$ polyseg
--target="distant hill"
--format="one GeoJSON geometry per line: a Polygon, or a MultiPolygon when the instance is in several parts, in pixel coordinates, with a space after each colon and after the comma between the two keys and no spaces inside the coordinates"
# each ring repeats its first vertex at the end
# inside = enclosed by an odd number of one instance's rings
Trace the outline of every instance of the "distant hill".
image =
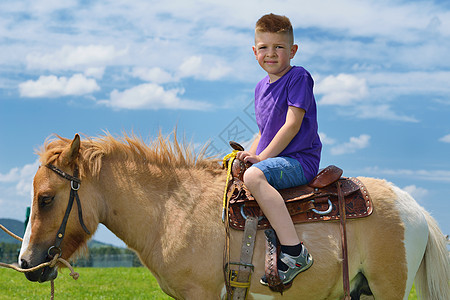
{"type": "Polygon", "coordinates": [[[88,240],[88,248],[90,249],[94,248],[98,248],[106,246],[116,247],[110,244],[105,243],[98,241],[94,240],[90,240],[89,242],[88,240]]]}
{"type": "MultiPolygon", "coordinates": [[[[0,224],[1,224],[9,230],[20,237],[23,237],[24,232],[25,228],[24,227],[24,223],[16,220],[10,219],[4,219],[0,218],[0,224]]],[[[21,244],[21,242],[15,239],[2,230],[0,228],[0,242],[13,243],[17,244],[21,244]]]]}
{"type": "MultiPolygon", "coordinates": [[[[24,223],[17,220],[10,219],[0,218],[0,224],[1,224],[9,230],[15,234],[23,238],[24,230],[25,232],[24,223]]],[[[19,244],[21,244],[21,242],[15,239],[9,235],[1,229],[0,230],[0,242],[19,244]]],[[[112,245],[101,242],[95,240],[91,240],[87,243],[89,248],[94,248],[106,246],[112,246],[112,245]]]]}

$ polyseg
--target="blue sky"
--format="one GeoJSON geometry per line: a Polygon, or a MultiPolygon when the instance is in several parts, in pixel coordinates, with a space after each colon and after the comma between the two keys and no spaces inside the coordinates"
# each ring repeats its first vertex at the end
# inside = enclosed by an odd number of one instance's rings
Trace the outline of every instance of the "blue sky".
{"type": "MultiPolygon", "coordinates": [[[[291,63],[309,69],[315,81],[315,93],[318,104],[319,128],[324,145],[321,167],[334,164],[342,168],[345,176],[367,176],[387,179],[411,193],[438,221],[444,233],[449,235],[450,182],[450,5],[445,1],[289,1],[112,1],[6,1],[0,3],[0,217],[22,219],[30,202],[31,181],[39,163],[34,152],[53,133],[72,138],[76,132],[95,137],[107,130],[114,135],[134,132],[149,141],[161,130],[167,134],[175,128],[196,146],[211,141],[210,154],[221,154],[229,151],[225,142],[231,138],[244,144],[251,140],[257,130],[252,105],[254,86],[264,75],[252,53],[254,23],[259,17],[270,12],[286,15],[291,19],[299,51],[291,63]]],[[[120,244],[106,229],[101,228],[95,239],[120,244]]]]}

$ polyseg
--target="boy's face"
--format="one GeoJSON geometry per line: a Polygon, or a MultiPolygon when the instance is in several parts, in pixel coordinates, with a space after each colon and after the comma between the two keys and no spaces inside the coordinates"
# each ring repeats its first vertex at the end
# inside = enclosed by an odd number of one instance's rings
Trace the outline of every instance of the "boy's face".
{"type": "Polygon", "coordinates": [[[255,46],[252,47],[256,58],[261,67],[268,73],[271,82],[273,82],[280,78],[290,69],[290,61],[295,55],[298,48],[298,45],[293,45],[288,36],[288,35],[280,33],[260,32],[255,32],[255,46]]]}

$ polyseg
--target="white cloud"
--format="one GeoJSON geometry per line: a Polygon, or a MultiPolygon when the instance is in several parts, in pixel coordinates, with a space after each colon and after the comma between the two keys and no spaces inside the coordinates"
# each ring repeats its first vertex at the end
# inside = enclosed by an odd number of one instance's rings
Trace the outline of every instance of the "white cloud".
{"type": "Polygon", "coordinates": [[[403,115],[396,112],[392,109],[391,105],[387,104],[373,104],[371,105],[359,105],[346,112],[349,114],[351,114],[358,118],[363,119],[376,119],[397,121],[417,123],[419,120],[412,116],[403,115]]]}
{"type": "Polygon", "coordinates": [[[327,76],[322,79],[320,75],[316,75],[317,81],[315,92],[318,96],[318,103],[324,105],[332,105],[340,107],[337,111],[339,113],[361,119],[376,119],[418,123],[419,121],[415,116],[396,111],[390,102],[400,95],[417,94],[429,94],[429,88],[438,93],[445,94],[450,93],[450,88],[444,83],[450,75],[448,72],[437,72],[433,73],[425,72],[390,73],[380,72],[362,72],[351,74],[340,74],[337,76],[327,76]],[[430,82],[430,84],[423,85],[423,81],[430,82]]]}
{"type": "Polygon", "coordinates": [[[194,101],[182,99],[178,96],[183,94],[185,90],[179,89],[173,89],[167,90],[163,87],[154,83],[145,83],[123,91],[113,90],[110,95],[110,99],[108,100],[99,101],[99,103],[109,106],[115,109],[150,109],[154,110],[165,109],[205,110],[211,108],[210,104],[203,102],[194,101]]]}
{"type": "Polygon", "coordinates": [[[26,207],[30,205],[30,194],[32,194],[32,186],[33,178],[39,166],[39,161],[37,160],[33,163],[24,165],[24,166],[12,168],[5,174],[0,173],[0,207],[1,217],[3,217],[22,220],[25,216],[26,207]]]}
{"type": "MultiPolygon", "coordinates": [[[[243,32],[235,27],[228,27],[220,26],[218,23],[216,26],[207,28],[202,35],[203,42],[207,45],[215,47],[223,47],[223,45],[243,45],[241,46],[249,45],[253,42],[254,38],[254,34],[252,31],[248,32],[243,32]]],[[[248,47],[249,54],[251,50],[250,47],[248,47]]]]}
{"type": "Polygon", "coordinates": [[[350,137],[349,142],[348,142],[331,147],[330,151],[332,155],[340,155],[345,154],[354,153],[359,150],[365,148],[369,145],[369,142],[371,137],[369,135],[363,134],[358,137],[350,137]]]}
{"type": "MultiPolygon", "coordinates": [[[[229,79],[251,82],[255,81],[255,64],[252,60],[250,46],[253,41],[252,28],[256,19],[266,12],[267,8],[255,8],[255,2],[229,1],[225,3],[208,3],[204,1],[194,1],[187,4],[182,1],[152,3],[138,0],[125,4],[121,2],[106,3],[102,1],[91,3],[59,5],[39,4],[40,9],[34,9],[34,5],[16,4],[0,5],[6,20],[0,22],[0,36],[19,42],[0,46],[0,63],[13,61],[34,70],[75,70],[79,73],[89,67],[102,67],[117,63],[128,69],[135,67],[159,68],[174,76],[178,75],[208,80],[229,79]],[[54,19],[65,12],[70,19],[54,19]],[[21,15],[33,17],[21,20],[21,15]],[[183,46],[183,55],[178,51],[183,46]],[[192,19],[185,16],[197,16],[192,19]],[[234,8],[239,5],[239,12],[234,8]],[[66,9],[57,10],[61,6],[66,9]]],[[[377,65],[378,70],[386,70],[402,61],[401,66],[407,66],[424,59],[433,59],[433,65],[417,62],[417,70],[426,65],[429,70],[444,63],[449,43],[440,43],[442,36],[449,35],[448,12],[437,4],[375,2],[345,0],[338,3],[331,1],[321,1],[298,7],[297,2],[288,0],[286,5],[293,7],[288,16],[300,33],[301,51],[299,57],[303,57],[303,48],[315,48],[310,53],[323,63],[314,64],[314,68],[325,68],[325,75],[336,70],[336,64],[345,66],[349,60],[361,64],[377,65]],[[313,28],[327,33],[310,39],[303,28],[313,28]],[[430,39],[430,30],[440,37],[430,39]],[[396,51],[402,46],[401,55],[391,55],[396,51]],[[414,47],[409,44],[410,39],[415,42],[414,47]],[[334,14],[337,8],[343,13],[334,14]],[[389,41],[395,41],[395,47],[391,45],[389,41]]],[[[323,104],[330,103],[343,105],[347,102],[354,103],[363,91],[357,89],[323,94],[323,104]]],[[[167,81],[152,81],[161,84],[167,81]]]]}
{"type": "Polygon", "coordinates": [[[119,57],[127,54],[128,50],[126,49],[120,50],[116,50],[115,46],[111,45],[103,46],[105,45],[72,46],[66,45],[60,49],[52,53],[31,53],[26,56],[26,60],[27,68],[31,69],[54,70],[68,70],[77,69],[80,67],[104,66],[107,64],[112,62],[119,57]]]}
{"type": "Polygon", "coordinates": [[[53,97],[70,96],[72,95],[77,96],[91,93],[100,90],[100,88],[95,79],[87,78],[81,74],[76,74],[69,78],[63,76],[59,77],[53,75],[47,76],[40,76],[37,81],[29,80],[19,84],[20,96],[33,98],[40,97],[53,97]]]}
{"type": "Polygon", "coordinates": [[[403,188],[406,192],[407,192],[414,198],[417,200],[421,201],[425,200],[426,196],[428,196],[429,192],[428,190],[420,187],[418,187],[415,185],[410,185],[403,188]]]}
{"type": "Polygon", "coordinates": [[[334,139],[330,137],[326,134],[322,132],[319,132],[320,139],[322,143],[322,144],[327,145],[332,145],[336,143],[336,139],[334,139]]]}
{"type": "Polygon", "coordinates": [[[367,79],[371,92],[388,99],[392,98],[392,95],[400,95],[421,94],[429,97],[431,91],[438,94],[447,95],[450,93],[450,87],[448,84],[448,79],[450,76],[450,71],[414,71],[394,72],[377,72],[361,73],[357,75],[367,79]]]}
{"type": "Polygon", "coordinates": [[[142,80],[155,83],[160,84],[177,81],[170,73],[158,67],[149,68],[141,67],[135,67],[132,71],[132,76],[139,78],[142,80]]]}
{"type": "Polygon", "coordinates": [[[439,141],[446,143],[450,143],[450,134],[449,134],[447,135],[446,135],[439,139],[439,141]]]}
{"type": "Polygon", "coordinates": [[[362,37],[373,36],[387,38],[403,42],[414,41],[417,35],[429,33],[431,29],[443,35],[449,35],[448,27],[444,23],[448,17],[447,10],[439,4],[433,5],[421,2],[365,1],[354,1],[350,0],[337,2],[331,0],[308,2],[309,5],[303,5],[301,10],[293,10],[290,14],[297,24],[304,26],[325,28],[334,31],[345,32],[353,36],[362,37]],[[438,18],[443,24],[434,28],[429,28],[430,23],[434,18],[438,18]],[[337,11],[341,12],[339,14],[335,13],[337,11]]]}
{"type": "Polygon", "coordinates": [[[217,80],[222,78],[232,72],[232,68],[217,60],[217,58],[215,62],[213,59],[205,59],[201,56],[191,56],[182,63],[179,68],[179,73],[180,77],[193,77],[197,79],[204,80],[217,80]]]}
{"type": "Polygon", "coordinates": [[[39,161],[37,160],[31,164],[27,164],[22,167],[16,167],[11,169],[8,173],[4,174],[0,174],[0,185],[11,185],[15,187],[15,191],[20,195],[29,195],[31,192],[32,180],[39,166],[39,161]]]}
{"type": "Polygon", "coordinates": [[[316,84],[315,93],[322,96],[318,104],[327,105],[334,105],[345,106],[354,104],[360,101],[368,95],[368,87],[365,79],[356,77],[356,76],[348,74],[340,74],[336,76],[330,75],[321,80],[316,84]]]}
{"type": "Polygon", "coordinates": [[[84,75],[85,75],[88,77],[92,77],[98,79],[102,79],[102,78],[104,74],[105,68],[103,67],[92,67],[90,68],[89,68],[84,71],[84,75]]]}
{"type": "Polygon", "coordinates": [[[446,170],[426,170],[396,169],[382,169],[376,166],[374,167],[367,168],[362,172],[369,174],[377,176],[405,177],[416,178],[414,179],[423,180],[441,182],[445,182],[450,183],[450,171],[446,170]]]}

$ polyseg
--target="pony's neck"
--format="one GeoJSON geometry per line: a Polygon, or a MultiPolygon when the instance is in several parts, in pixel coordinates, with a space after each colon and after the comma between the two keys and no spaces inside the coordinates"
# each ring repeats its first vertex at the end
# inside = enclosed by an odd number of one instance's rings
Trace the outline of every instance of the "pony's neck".
{"type": "Polygon", "coordinates": [[[161,208],[164,204],[162,200],[163,196],[167,191],[169,182],[165,182],[161,172],[140,166],[134,163],[121,163],[104,161],[100,175],[100,185],[102,190],[103,200],[103,212],[100,221],[130,247],[138,251],[155,238],[149,228],[154,228],[159,226],[159,221],[161,208]]]}
{"type": "Polygon", "coordinates": [[[145,264],[152,270],[163,269],[162,258],[167,257],[169,252],[176,252],[185,247],[189,235],[200,236],[203,224],[212,224],[213,229],[219,235],[222,231],[220,216],[221,194],[223,190],[223,182],[225,174],[221,170],[216,173],[194,168],[162,169],[152,166],[147,166],[131,163],[119,163],[110,161],[111,163],[104,162],[101,173],[100,179],[104,197],[104,215],[101,222],[127,244],[131,248],[137,251],[145,264]]]}

